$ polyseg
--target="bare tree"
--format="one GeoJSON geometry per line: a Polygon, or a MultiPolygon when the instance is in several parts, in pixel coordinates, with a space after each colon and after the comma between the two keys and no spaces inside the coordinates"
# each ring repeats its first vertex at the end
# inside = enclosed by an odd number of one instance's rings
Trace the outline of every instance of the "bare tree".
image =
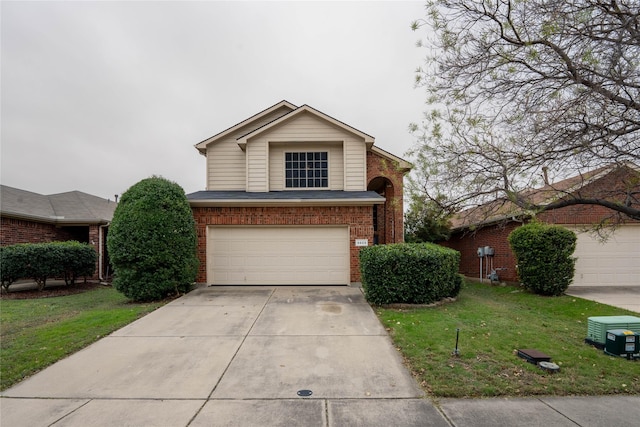
{"type": "Polygon", "coordinates": [[[428,108],[421,123],[411,124],[411,131],[420,138],[414,154],[416,168],[411,183],[411,190],[439,203],[448,212],[456,212],[491,201],[503,201],[534,212],[578,204],[593,204],[606,206],[622,218],[640,219],[640,96],[640,3],[636,0],[547,0],[505,1],[440,0],[427,3],[427,18],[414,22],[413,30],[429,29],[420,45],[429,51],[425,65],[417,70],[416,83],[428,92],[428,108]],[[528,190],[558,180],[603,167],[625,166],[632,174],[608,193],[568,195],[545,204],[528,190]]]}

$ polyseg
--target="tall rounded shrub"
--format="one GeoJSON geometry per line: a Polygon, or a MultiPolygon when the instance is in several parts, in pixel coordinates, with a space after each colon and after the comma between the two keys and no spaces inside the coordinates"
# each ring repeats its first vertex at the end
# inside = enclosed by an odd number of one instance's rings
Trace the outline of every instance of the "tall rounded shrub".
{"type": "Polygon", "coordinates": [[[522,284],[528,289],[537,294],[551,296],[557,296],[563,294],[573,280],[575,269],[575,258],[572,256],[575,250],[577,237],[574,232],[563,227],[534,222],[522,226],[511,232],[508,239],[517,261],[517,271],[522,284]]]}
{"type": "Polygon", "coordinates": [[[194,219],[183,189],[177,184],[160,177],[152,177],[143,180],[134,185],[123,194],[115,211],[108,235],[107,242],[111,262],[114,268],[114,287],[126,296],[137,301],[147,301],[161,299],[171,294],[175,295],[189,291],[196,277],[198,262],[196,252],[197,239],[194,219]]]}

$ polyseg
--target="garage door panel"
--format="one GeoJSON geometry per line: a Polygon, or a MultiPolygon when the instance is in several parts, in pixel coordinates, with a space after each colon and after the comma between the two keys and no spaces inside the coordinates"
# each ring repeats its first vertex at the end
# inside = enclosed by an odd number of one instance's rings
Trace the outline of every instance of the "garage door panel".
{"type": "Polygon", "coordinates": [[[207,231],[207,277],[209,283],[224,285],[297,284],[349,284],[349,234],[347,226],[324,227],[272,227],[264,226],[242,227],[230,227],[210,226],[207,231]]]}
{"type": "Polygon", "coordinates": [[[577,259],[573,285],[586,286],[628,286],[637,285],[640,281],[640,226],[634,225],[624,225],[619,227],[607,241],[602,243],[590,234],[574,230],[578,238],[574,255],[577,259]]]}

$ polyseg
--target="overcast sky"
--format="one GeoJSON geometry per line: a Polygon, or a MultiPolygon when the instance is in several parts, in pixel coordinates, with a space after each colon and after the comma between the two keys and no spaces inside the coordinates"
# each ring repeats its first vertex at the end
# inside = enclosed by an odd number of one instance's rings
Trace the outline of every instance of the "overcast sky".
{"type": "Polygon", "coordinates": [[[284,99],[297,105],[307,104],[376,138],[376,145],[401,157],[414,143],[407,126],[421,118],[425,97],[422,90],[413,88],[415,70],[426,53],[414,45],[422,34],[410,30],[411,21],[424,16],[424,2],[180,2],[1,2],[1,182],[5,185],[45,194],[77,190],[111,199],[142,179],[157,174],[179,183],[188,194],[205,188],[205,160],[193,145],[284,99]]]}

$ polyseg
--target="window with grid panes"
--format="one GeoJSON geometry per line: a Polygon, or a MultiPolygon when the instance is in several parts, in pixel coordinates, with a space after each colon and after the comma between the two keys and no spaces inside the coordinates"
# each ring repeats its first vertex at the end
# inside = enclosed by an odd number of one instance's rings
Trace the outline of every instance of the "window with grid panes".
{"type": "Polygon", "coordinates": [[[285,188],[328,188],[328,152],[285,152],[285,188]]]}

